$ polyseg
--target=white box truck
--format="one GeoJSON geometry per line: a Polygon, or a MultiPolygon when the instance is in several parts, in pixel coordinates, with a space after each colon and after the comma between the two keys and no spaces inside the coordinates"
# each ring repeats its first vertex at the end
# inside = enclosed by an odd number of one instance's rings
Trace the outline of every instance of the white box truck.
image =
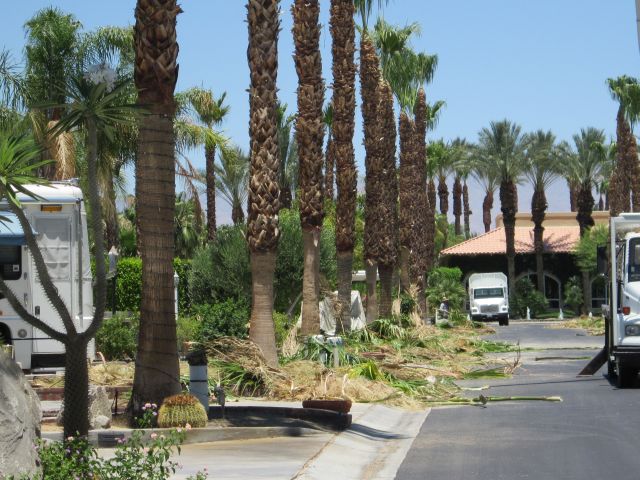
{"type": "Polygon", "coordinates": [[[498,321],[500,326],[508,326],[509,322],[509,306],[508,283],[506,275],[500,272],[494,272],[490,273],[479,273],[473,274],[469,277],[468,284],[470,312],[472,320],[494,321],[498,321]]]}
{"type": "MultiPolygon", "coordinates": [[[[85,330],[93,318],[93,294],[87,230],[86,212],[81,189],[69,183],[55,183],[48,186],[25,186],[29,191],[41,198],[36,200],[20,193],[18,197],[34,233],[52,279],[70,312],[79,331],[85,330]]],[[[64,332],[62,321],[48,300],[39,281],[26,241],[24,233],[16,216],[9,211],[6,203],[0,203],[0,214],[7,219],[0,223],[0,274],[28,311],[57,330],[64,332]]],[[[11,307],[7,299],[0,295],[0,343],[12,345],[16,361],[20,363],[23,369],[34,370],[64,367],[65,348],[61,343],[52,339],[20,318],[11,307]]],[[[90,342],[88,356],[94,358],[94,343],[90,342]]]]}
{"type": "Polygon", "coordinates": [[[609,378],[615,378],[618,387],[622,388],[634,385],[640,366],[640,213],[624,213],[610,219],[610,244],[608,249],[598,248],[598,271],[608,277],[609,301],[607,305],[603,305],[603,313],[605,320],[605,348],[585,369],[584,373],[593,374],[607,360],[609,378]]]}

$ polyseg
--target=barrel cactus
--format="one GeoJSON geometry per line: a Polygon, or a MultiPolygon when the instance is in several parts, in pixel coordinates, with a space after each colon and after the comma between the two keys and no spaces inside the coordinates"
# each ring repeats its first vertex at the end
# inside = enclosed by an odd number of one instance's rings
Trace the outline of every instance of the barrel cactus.
{"type": "Polygon", "coordinates": [[[205,427],[208,419],[207,413],[202,405],[196,397],[190,394],[178,394],[165,399],[158,413],[158,426],[162,428],[183,427],[189,425],[194,428],[205,427]]]}

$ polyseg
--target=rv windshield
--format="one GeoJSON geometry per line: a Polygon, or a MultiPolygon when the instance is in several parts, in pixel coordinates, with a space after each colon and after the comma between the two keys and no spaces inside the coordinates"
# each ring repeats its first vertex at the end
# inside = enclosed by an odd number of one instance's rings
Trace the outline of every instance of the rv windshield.
{"type": "Polygon", "coordinates": [[[640,238],[632,238],[629,242],[629,253],[628,276],[628,281],[631,282],[640,281],[640,238]]]}
{"type": "Polygon", "coordinates": [[[504,298],[504,292],[503,288],[478,288],[474,290],[474,299],[497,298],[504,298]]]}

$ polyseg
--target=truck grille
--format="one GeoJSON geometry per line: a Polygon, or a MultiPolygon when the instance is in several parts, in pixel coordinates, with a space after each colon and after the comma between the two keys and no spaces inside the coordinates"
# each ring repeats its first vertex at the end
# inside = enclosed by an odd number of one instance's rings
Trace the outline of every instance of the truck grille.
{"type": "Polygon", "coordinates": [[[499,305],[481,305],[480,308],[480,312],[483,313],[498,313],[499,309],[499,305]]]}

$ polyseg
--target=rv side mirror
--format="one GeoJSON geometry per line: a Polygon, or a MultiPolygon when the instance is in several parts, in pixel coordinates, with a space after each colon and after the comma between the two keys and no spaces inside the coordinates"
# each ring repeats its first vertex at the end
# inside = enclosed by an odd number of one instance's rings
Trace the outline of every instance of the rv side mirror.
{"type": "Polygon", "coordinates": [[[603,275],[608,275],[608,265],[607,246],[597,246],[597,273],[603,275]]]}

